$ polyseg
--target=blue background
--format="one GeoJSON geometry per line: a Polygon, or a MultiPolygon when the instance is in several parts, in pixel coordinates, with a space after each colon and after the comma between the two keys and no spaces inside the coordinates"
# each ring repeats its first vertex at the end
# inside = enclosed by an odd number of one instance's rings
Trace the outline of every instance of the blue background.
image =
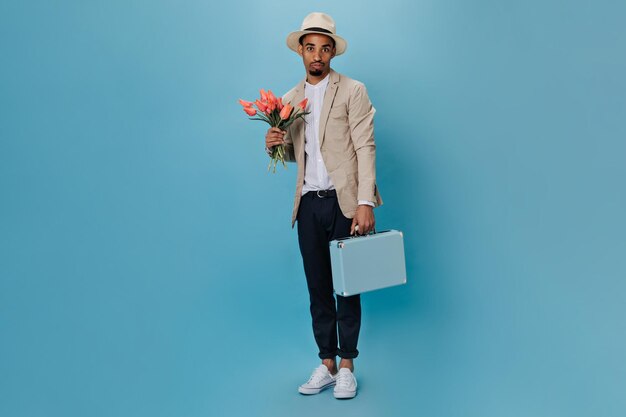
{"type": "Polygon", "coordinates": [[[261,2],[112,1],[1,1],[0,10],[0,416],[325,416],[624,416],[626,412],[626,282],[626,77],[626,6],[621,1],[500,0],[261,2]],[[329,391],[315,397],[300,397],[296,389],[317,363],[302,265],[290,219],[296,168],[267,175],[263,143],[264,125],[247,121],[236,99],[256,99],[260,87],[284,93],[305,75],[301,60],[283,45],[288,32],[298,29],[304,15],[315,10],[330,12],[350,47],[333,61],[333,68],[365,83],[377,110],[378,182],[386,205],[376,210],[378,227],[405,231],[409,284],[363,296],[364,320],[356,369],[361,391],[355,401],[337,402],[329,391]]]}

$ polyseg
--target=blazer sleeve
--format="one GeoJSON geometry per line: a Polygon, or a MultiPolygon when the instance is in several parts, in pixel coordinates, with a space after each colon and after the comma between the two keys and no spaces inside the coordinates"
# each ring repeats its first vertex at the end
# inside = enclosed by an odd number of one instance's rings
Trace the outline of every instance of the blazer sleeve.
{"type": "Polygon", "coordinates": [[[284,158],[286,162],[294,162],[296,161],[293,143],[292,136],[291,138],[292,134],[291,125],[288,129],[287,127],[287,132],[284,137],[284,150],[285,148],[284,158]]]}
{"type": "MultiPolygon", "coordinates": [[[[293,124],[286,129],[287,132],[284,137],[284,148],[285,152],[284,154],[284,158],[286,162],[296,162],[292,136],[293,134],[293,124]]],[[[284,95],[282,97],[283,103],[289,103],[292,98],[292,90],[284,95]]]]}
{"type": "Polygon", "coordinates": [[[376,202],[376,180],[375,155],[374,128],[373,122],[375,110],[370,101],[365,86],[361,83],[357,82],[351,91],[348,109],[348,120],[350,128],[351,139],[357,156],[358,174],[358,191],[357,189],[358,200],[363,200],[372,202],[376,202]]]}

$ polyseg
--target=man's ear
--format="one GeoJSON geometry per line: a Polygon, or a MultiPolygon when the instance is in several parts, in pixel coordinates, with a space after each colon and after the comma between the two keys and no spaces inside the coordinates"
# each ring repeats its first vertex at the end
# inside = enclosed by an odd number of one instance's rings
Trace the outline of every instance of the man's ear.
{"type": "Polygon", "coordinates": [[[298,53],[301,57],[303,54],[303,47],[300,43],[298,46],[298,53]]]}

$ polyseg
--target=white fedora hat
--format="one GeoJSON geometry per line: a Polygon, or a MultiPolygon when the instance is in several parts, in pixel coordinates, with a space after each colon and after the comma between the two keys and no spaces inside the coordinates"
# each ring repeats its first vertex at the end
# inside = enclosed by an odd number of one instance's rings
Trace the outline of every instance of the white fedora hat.
{"type": "Polygon", "coordinates": [[[299,41],[302,36],[311,33],[322,34],[330,37],[334,39],[336,48],[336,55],[340,55],[345,52],[348,43],[341,37],[336,34],[336,30],[335,23],[332,17],[326,14],[318,12],[313,12],[306,16],[304,19],[300,30],[292,32],[288,35],[286,42],[288,47],[294,51],[298,52],[299,41]]]}

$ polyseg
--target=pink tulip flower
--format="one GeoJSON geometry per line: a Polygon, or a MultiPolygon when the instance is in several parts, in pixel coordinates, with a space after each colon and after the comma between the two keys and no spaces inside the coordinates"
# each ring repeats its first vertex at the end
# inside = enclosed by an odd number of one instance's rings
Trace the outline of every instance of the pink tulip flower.
{"type": "Polygon", "coordinates": [[[259,100],[256,100],[254,104],[255,104],[258,109],[262,112],[266,112],[267,108],[267,104],[259,100]]]}
{"type": "Polygon", "coordinates": [[[283,108],[280,113],[280,116],[282,120],[287,120],[290,116],[293,109],[293,106],[289,105],[291,104],[286,104],[283,108]]]}
{"type": "Polygon", "coordinates": [[[255,116],[257,114],[257,110],[251,107],[244,107],[243,109],[245,113],[246,113],[250,116],[255,116]]]}

